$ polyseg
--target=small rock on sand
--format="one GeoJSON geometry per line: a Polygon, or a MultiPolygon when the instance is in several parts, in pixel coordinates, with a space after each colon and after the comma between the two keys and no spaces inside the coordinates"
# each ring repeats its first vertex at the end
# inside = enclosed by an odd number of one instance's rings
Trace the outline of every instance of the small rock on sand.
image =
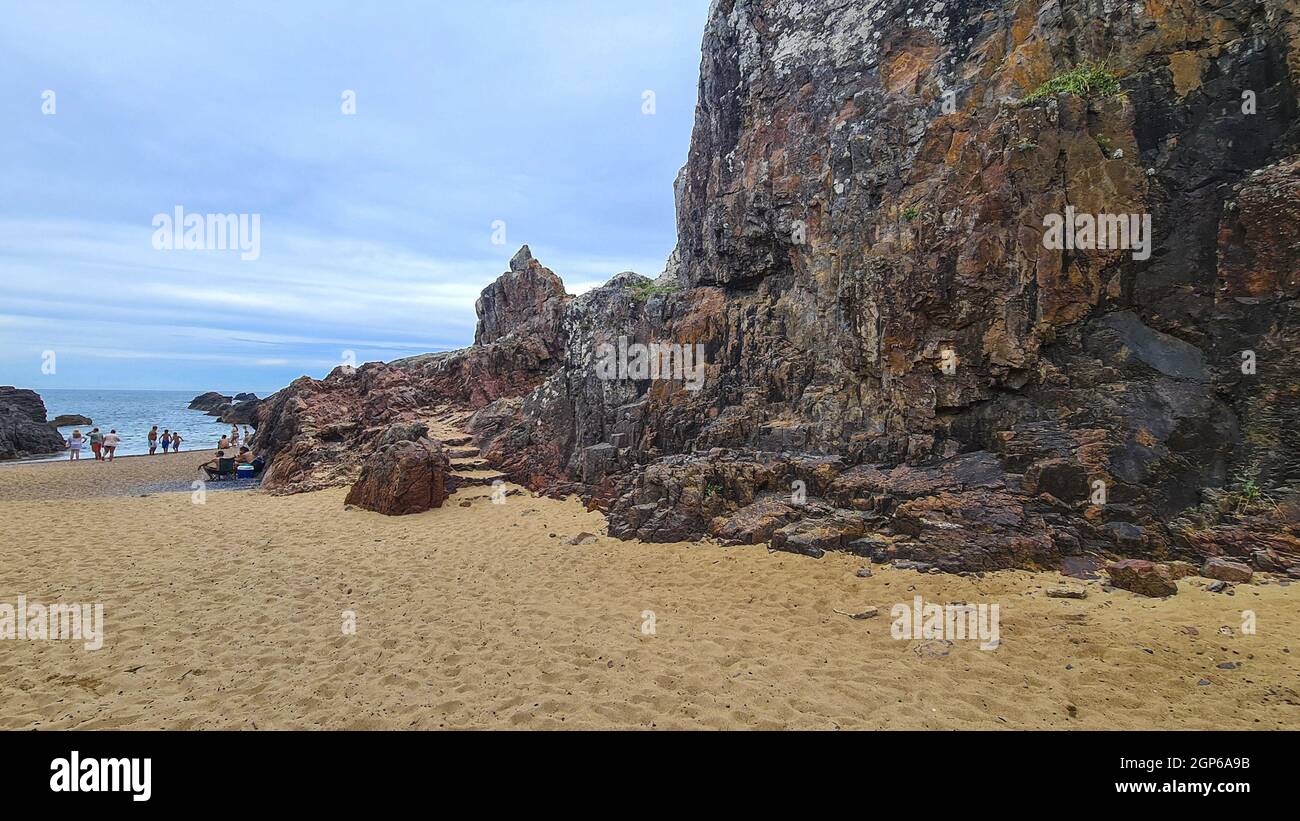
{"type": "Polygon", "coordinates": [[[1153,562],[1136,559],[1129,559],[1108,564],[1107,569],[1112,585],[1149,597],[1167,597],[1177,593],[1179,588],[1167,572],[1153,562]]]}
{"type": "Polygon", "coordinates": [[[1206,561],[1201,569],[1201,575],[1210,578],[1227,582],[1238,583],[1250,583],[1253,577],[1253,570],[1246,564],[1218,557],[1214,557],[1206,561]]]}
{"type": "Polygon", "coordinates": [[[1055,598],[1080,599],[1085,599],[1087,595],[1086,589],[1056,587],[1054,588],[1048,588],[1046,592],[1047,597],[1055,598]]]}

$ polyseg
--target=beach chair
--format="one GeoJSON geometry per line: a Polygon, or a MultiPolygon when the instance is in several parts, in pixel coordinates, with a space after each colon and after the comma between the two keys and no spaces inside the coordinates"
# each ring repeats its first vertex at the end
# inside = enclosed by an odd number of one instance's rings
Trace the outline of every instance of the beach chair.
{"type": "Polygon", "coordinates": [[[216,469],[206,465],[202,466],[209,479],[215,481],[220,481],[226,479],[230,479],[235,477],[235,459],[232,457],[219,459],[216,469]]]}

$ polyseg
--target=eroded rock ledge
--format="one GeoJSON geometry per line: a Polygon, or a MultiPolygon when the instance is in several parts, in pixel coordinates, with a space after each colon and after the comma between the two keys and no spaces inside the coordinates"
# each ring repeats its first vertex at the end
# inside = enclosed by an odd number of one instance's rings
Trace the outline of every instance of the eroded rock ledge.
{"type": "Polygon", "coordinates": [[[1227,554],[1282,570],[1300,564],[1300,370],[1300,103],[1300,24],[1288,4],[1199,0],[1162,4],[1061,2],[946,3],[716,0],[705,32],[696,122],[689,157],[676,184],[679,246],[659,281],[627,272],[576,298],[524,248],[479,300],[475,344],[467,349],[301,379],[261,404],[258,443],[273,456],[265,487],[282,493],[352,482],[388,425],[465,409],[481,455],[515,481],[548,493],[575,493],[609,513],[612,534],[651,540],[711,537],[817,554],[828,549],[923,561],[951,570],[1050,565],[1093,554],[1168,558],[1227,554]],[[596,350],[620,339],[702,346],[708,363],[701,391],[670,380],[607,380],[597,375],[596,350]],[[1080,213],[1151,215],[1151,254],[1044,248],[1043,219],[1068,207],[1080,213]],[[1105,60],[1125,94],[1092,100],[1064,94],[1026,103],[1028,93],[1067,68],[1105,60]]]}

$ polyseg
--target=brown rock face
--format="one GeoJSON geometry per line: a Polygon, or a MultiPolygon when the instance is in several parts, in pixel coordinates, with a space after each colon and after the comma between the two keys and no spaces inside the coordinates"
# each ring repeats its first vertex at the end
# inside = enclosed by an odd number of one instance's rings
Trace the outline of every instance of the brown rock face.
{"type": "MultiPolygon", "coordinates": [[[[688,160],[677,181],[678,247],[659,282],[629,272],[575,298],[523,248],[502,278],[482,293],[475,347],[298,382],[262,403],[258,441],[274,455],[265,486],[281,493],[349,480],[391,422],[424,419],[438,406],[474,409],[470,428],[484,457],[516,481],[552,493],[574,492],[608,512],[613,536],[675,541],[711,532],[727,540],[761,539],[813,556],[828,548],[930,563],[947,570],[1049,565],[1091,554],[1202,558],[1229,550],[1244,518],[1238,511],[1200,511],[1213,490],[1280,498],[1300,484],[1300,291],[1300,205],[1300,27],[1293,4],[1232,0],[1113,4],[1092,0],[914,3],[897,0],[715,0],[705,30],[697,115],[688,160]],[[662,342],[701,352],[700,381],[608,375],[599,351],[662,342]],[[1069,69],[1103,61],[1124,93],[1092,97],[1030,93],[1069,69]],[[1050,221],[1083,214],[1122,241],[1104,248],[1051,240],[1050,221]]],[[[1293,526],[1268,518],[1245,559],[1286,568],[1296,564],[1293,526]]]]}
{"type": "Polygon", "coordinates": [[[448,482],[449,460],[439,443],[423,437],[415,440],[403,440],[383,445],[365,460],[359,478],[346,496],[346,503],[387,515],[404,515],[421,512],[441,506],[449,494],[448,482]]]}
{"type": "MultiPolygon", "coordinates": [[[[478,315],[474,344],[478,346],[490,344],[517,332],[526,333],[558,328],[567,299],[562,280],[533,257],[529,248],[525,244],[510,261],[510,271],[504,274],[484,290],[474,306],[478,315]]],[[[560,347],[554,333],[546,336],[545,341],[553,345],[557,354],[560,347]]]]}
{"type": "Polygon", "coordinates": [[[1112,585],[1149,597],[1166,597],[1177,593],[1177,585],[1169,575],[1159,566],[1153,562],[1136,559],[1130,559],[1108,564],[1107,569],[1112,585]]]}

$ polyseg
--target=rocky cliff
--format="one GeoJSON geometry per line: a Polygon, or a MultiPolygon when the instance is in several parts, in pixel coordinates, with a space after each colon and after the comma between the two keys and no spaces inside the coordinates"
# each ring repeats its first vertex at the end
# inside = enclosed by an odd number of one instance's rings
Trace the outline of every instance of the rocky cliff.
{"type": "Polygon", "coordinates": [[[46,407],[40,396],[34,391],[7,386],[0,386],[0,460],[14,459],[57,452],[63,448],[64,440],[57,430],[48,423],[46,407]]]}
{"type": "Polygon", "coordinates": [[[995,2],[716,0],[706,25],[696,121],[688,160],[676,183],[679,245],[660,281],[622,273],[601,288],[574,298],[524,249],[478,302],[479,326],[472,348],[295,382],[259,409],[260,441],[275,458],[266,484],[273,490],[306,489],[349,479],[388,423],[427,416],[440,406],[476,409],[472,429],[485,456],[517,480],[550,492],[576,492],[609,513],[612,534],[652,540],[713,536],[818,555],[827,548],[932,562],[948,570],[1053,564],[1081,554],[1169,555],[1231,553],[1284,566],[1300,562],[1294,489],[1300,481],[1300,333],[1295,322],[1300,292],[1300,15],[1294,2],[1230,0],[995,2]],[[604,354],[662,342],[703,358],[702,380],[609,374],[604,354]],[[1275,535],[1262,542],[1239,538],[1244,516],[1275,535]]]}

